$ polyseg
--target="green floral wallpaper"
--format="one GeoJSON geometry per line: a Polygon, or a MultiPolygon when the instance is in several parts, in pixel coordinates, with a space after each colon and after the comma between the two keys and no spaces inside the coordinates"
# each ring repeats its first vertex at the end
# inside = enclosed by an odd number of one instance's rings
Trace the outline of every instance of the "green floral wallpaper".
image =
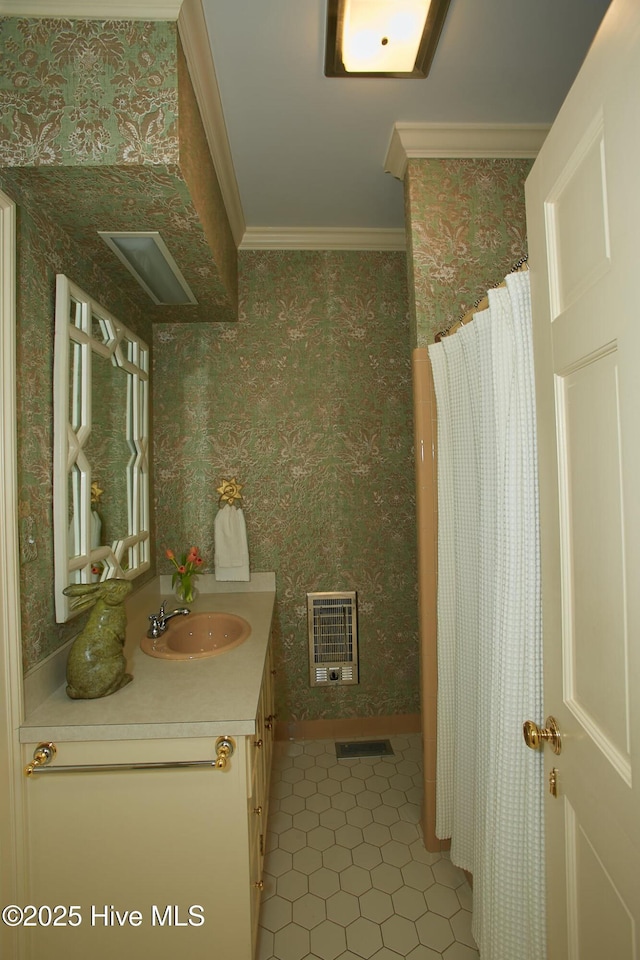
{"type": "Polygon", "coordinates": [[[81,165],[106,165],[156,163],[170,164],[178,162],[176,24],[157,22],[8,18],[0,18],[0,41],[4,60],[0,76],[0,103],[2,110],[0,125],[0,164],[30,166],[45,164],[81,165]]]}
{"type": "Polygon", "coordinates": [[[488,287],[499,283],[521,257],[527,253],[524,182],[533,161],[513,159],[431,159],[409,161],[405,182],[405,210],[410,239],[412,342],[414,346],[425,346],[433,342],[436,333],[454,322],[484,296],[488,287]]]}
{"type": "Polygon", "coordinates": [[[170,572],[163,549],[183,550],[196,543],[213,571],[213,527],[218,508],[216,489],[222,477],[236,477],[243,487],[252,570],[276,570],[278,587],[277,692],[279,718],[296,720],[412,713],[419,711],[415,549],[414,478],[406,263],[403,253],[283,252],[240,253],[240,316],[238,324],[155,325],[153,388],[158,571],[170,572]],[[309,688],[306,609],[307,590],[357,589],[360,621],[360,685],[338,688],[309,688]]]}

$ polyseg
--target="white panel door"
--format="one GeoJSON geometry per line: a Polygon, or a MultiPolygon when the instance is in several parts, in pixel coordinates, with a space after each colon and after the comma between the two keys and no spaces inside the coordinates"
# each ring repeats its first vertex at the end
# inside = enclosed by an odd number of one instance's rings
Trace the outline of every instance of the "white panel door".
{"type": "Polygon", "coordinates": [[[554,770],[558,796],[546,795],[548,960],[637,960],[640,956],[640,265],[640,5],[636,0],[613,0],[598,36],[528,178],[526,190],[533,315],[539,440],[544,648],[545,716],[554,715],[562,734],[562,751],[557,757],[545,746],[547,783],[554,770]]]}

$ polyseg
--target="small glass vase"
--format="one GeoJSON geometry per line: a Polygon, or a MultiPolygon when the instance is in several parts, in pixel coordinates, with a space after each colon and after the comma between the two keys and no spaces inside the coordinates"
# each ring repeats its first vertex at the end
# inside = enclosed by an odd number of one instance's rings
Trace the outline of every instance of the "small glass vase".
{"type": "Polygon", "coordinates": [[[174,592],[178,601],[182,603],[192,603],[196,598],[198,591],[195,585],[193,576],[189,577],[184,577],[177,580],[174,586],[174,592]]]}

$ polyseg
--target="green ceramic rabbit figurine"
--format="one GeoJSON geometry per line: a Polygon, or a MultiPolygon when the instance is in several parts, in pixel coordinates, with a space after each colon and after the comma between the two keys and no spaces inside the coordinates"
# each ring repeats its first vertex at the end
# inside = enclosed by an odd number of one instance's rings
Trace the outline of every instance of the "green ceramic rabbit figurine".
{"type": "Polygon", "coordinates": [[[126,617],[124,601],[133,588],[131,582],[123,579],[110,579],[102,582],[87,584],[73,584],[64,589],[64,595],[75,598],[72,603],[73,609],[81,609],[96,604],[84,628],[72,644],[67,663],[67,695],[72,699],[91,699],[105,697],[119,690],[134,678],[126,672],[126,660],[123,653],[126,628],[126,617]]]}

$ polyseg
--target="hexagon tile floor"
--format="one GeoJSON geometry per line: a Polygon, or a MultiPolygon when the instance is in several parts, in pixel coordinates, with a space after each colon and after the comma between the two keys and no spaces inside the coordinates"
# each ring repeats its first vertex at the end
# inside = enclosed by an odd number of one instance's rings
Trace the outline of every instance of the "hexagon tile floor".
{"type": "Polygon", "coordinates": [[[390,736],[395,756],[337,760],[334,740],[277,743],[274,757],[268,841],[260,922],[258,960],[476,960],[479,956],[471,934],[471,891],[463,873],[451,863],[446,854],[429,854],[423,847],[419,822],[422,760],[420,735],[390,736]]]}

